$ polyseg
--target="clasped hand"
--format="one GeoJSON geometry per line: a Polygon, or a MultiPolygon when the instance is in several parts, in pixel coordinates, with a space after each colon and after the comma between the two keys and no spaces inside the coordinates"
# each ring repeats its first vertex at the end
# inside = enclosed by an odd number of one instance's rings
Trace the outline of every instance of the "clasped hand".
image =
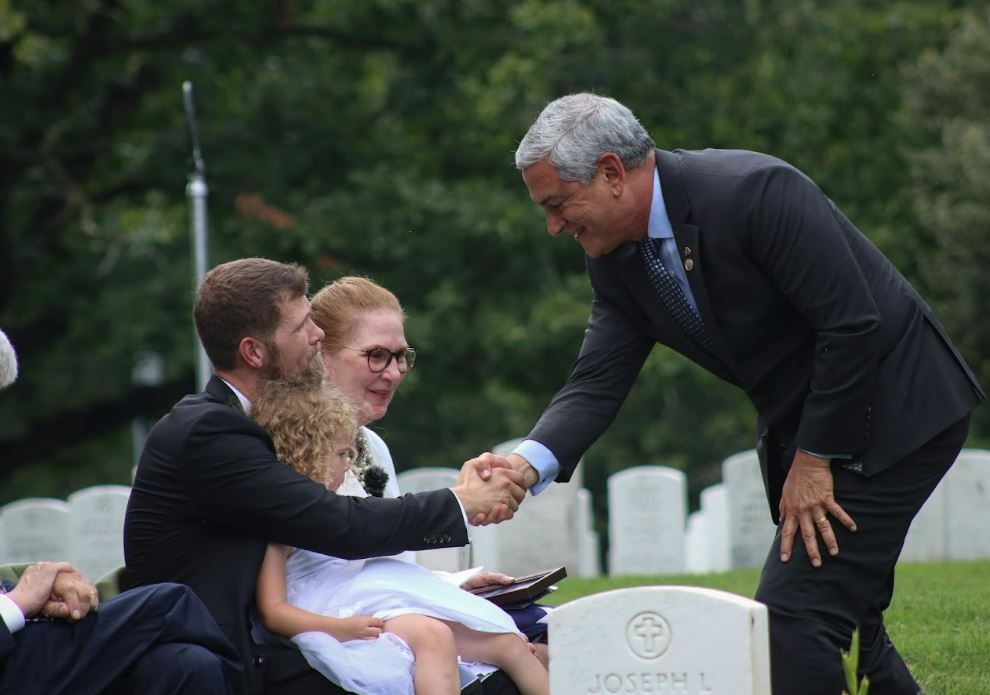
{"type": "Polygon", "coordinates": [[[463,505],[468,519],[472,525],[485,525],[511,519],[525,495],[524,479],[521,473],[513,469],[505,459],[490,453],[485,453],[464,463],[457,483],[452,489],[463,505]]]}
{"type": "Polygon", "coordinates": [[[821,566],[822,562],[818,541],[820,535],[830,555],[835,556],[840,550],[828,516],[830,514],[851,531],[856,531],[856,523],[835,500],[833,494],[833,480],[829,460],[817,457],[798,449],[784,484],[779,508],[781,525],[781,543],[780,558],[783,563],[790,559],[796,534],[799,530],[811,564],[816,567],[821,566]]]}
{"type": "Polygon", "coordinates": [[[78,620],[97,608],[99,601],[96,588],[71,565],[65,562],[39,562],[28,567],[23,573],[14,589],[7,594],[18,606],[26,618],[41,614],[47,617],[78,620]]]}

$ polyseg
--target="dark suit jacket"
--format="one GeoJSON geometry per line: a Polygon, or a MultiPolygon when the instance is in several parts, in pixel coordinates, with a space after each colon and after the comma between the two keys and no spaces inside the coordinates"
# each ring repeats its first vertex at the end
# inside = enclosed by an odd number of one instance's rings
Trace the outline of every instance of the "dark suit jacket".
{"type": "Polygon", "coordinates": [[[194,588],[246,663],[246,687],[250,693],[262,692],[262,659],[302,662],[299,652],[274,654],[270,648],[260,650],[250,639],[250,614],[254,607],[255,583],[267,542],[276,542],[346,558],[388,555],[404,550],[466,545],[468,538],[459,504],[449,489],[390,499],[338,496],[278,462],[269,436],[243,413],[231,389],[214,376],[203,393],[185,397],[150,432],[138,468],[127,510],[124,531],[125,558],[129,574],[138,585],[171,580],[194,588]]]}
{"type": "MultiPolygon", "coordinates": [[[[777,158],[746,151],[656,151],[663,197],[690,286],[718,354],[708,355],[682,333],[652,287],[635,242],[586,263],[595,295],[585,338],[571,376],[528,436],[551,449],[561,462],[561,481],[567,480],[581,455],[611,423],[654,343],[663,343],[745,391],[769,430],[772,454],[798,447],[823,454],[853,454],[852,466],[869,476],[886,468],[971,411],[984,396],[971,373],[926,304],[895,268],[804,174],[777,158]]],[[[769,471],[768,496],[775,519],[785,471],[777,465],[769,471]]]]}

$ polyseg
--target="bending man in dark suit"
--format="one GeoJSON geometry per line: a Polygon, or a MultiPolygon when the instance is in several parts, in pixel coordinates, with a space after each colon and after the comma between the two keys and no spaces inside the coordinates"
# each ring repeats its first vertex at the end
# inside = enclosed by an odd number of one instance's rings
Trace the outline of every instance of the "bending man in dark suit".
{"type": "Polygon", "coordinates": [[[208,273],[197,294],[194,312],[197,331],[216,372],[203,393],[185,397],[150,432],[138,468],[126,515],[124,535],[126,567],[137,584],[171,581],[189,585],[203,600],[247,666],[241,690],[251,693],[337,693],[342,692],[308,666],[296,649],[282,644],[258,644],[251,634],[256,579],[267,543],[274,542],[346,558],[360,558],[412,550],[463,545],[468,542],[466,522],[485,523],[510,518],[523,495],[520,473],[500,467],[491,481],[482,481],[474,467],[485,458],[466,463],[455,487],[393,499],[340,497],[276,461],[270,437],[247,416],[252,395],[264,378],[321,379],[324,371],[319,347],[324,332],[312,322],[307,295],[308,276],[302,267],[256,258],[224,263],[208,273]]]}
{"type": "Polygon", "coordinates": [[[804,174],[779,159],[749,151],[659,151],[631,112],[616,101],[587,93],[560,98],[546,107],[518,146],[515,159],[534,202],[544,210],[550,236],[569,235],[584,248],[594,296],[585,338],[572,373],[525,441],[509,458],[535,493],[552,480],[567,481],[580,457],[611,423],[653,345],[661,342],[745,391],[758,412],[761,458],[772,515],[781,522],[756,595],[770,610],[772,684],[777,695],[835,694],[843,687],[839,648],[848,649],[854,627],[862,631],[861,671],[870,676],[872,695],[918,693],[918,687],[886,635],[882,616],[892,597],[895,564],[911,520],[953,462],[967,435],[970,411],[984,398],[972,375],[923,300],[888,261],[804,174]],[[819,538],[830,556],[822,560],[819,538]]]}

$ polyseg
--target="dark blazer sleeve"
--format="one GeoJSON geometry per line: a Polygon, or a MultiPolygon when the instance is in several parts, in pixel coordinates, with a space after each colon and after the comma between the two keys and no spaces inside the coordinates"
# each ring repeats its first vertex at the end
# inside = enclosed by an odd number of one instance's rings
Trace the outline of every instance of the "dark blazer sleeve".
{"type": "Polygon", "coordinates": [[[405,550],[466,544],[467,533],[458,501],[449,489],[391,499],[339,496],[278,462],[265,432],[236,409],[219,404],[201,413],[188,432],[181,456],[193,505],[208,523],[227,527],[238,533],[346,558],[393,554],[405,550]]]}
{"type": "MultiPolygon", "coordinates": [[[[601,281],[593,275],[594,297],[583,343],[577,359],[566,384],[554,397],[527,438],[540,442],[554,453],[560,464],[559,483],[568,481],[582,455],[611,424],[625,399],[654,343],[633,317],[622,308],[622,289],[616,284],[601,281]]],[[[626,300],[625,305],[631,307],[633,302],[626,300]]]]}

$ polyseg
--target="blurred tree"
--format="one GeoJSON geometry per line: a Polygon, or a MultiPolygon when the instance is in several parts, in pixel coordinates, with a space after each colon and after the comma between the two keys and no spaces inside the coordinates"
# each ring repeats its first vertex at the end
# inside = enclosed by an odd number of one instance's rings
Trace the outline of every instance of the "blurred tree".
{"type": "MultiPolygon", "coordinates": [[[[945,49],[927,51],[905,70],[906,91],[901,120],[916,125],[921,136],[904,148],[911,164],[913,209],[921,229],[917,253],[925,294],[984,386],[990,384],[990,327],[985,319],[990,300],[990,212],[990,128],[986,117],[990,110],[990,11],[986,9],[965,13],[948,38],[945,49]]],[[[987,442],[990,431],[990,410],[981,407],[974,415],[975,436],[970,438],[969,446],[987,442]]]]}

